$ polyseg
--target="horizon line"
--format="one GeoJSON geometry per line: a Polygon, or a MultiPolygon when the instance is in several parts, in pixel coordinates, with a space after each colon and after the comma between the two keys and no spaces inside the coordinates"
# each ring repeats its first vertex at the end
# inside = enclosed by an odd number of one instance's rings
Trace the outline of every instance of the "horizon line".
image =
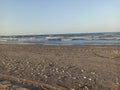
{"type": "Polygon", "coordinates": [[[59,35],[72,34],[86,34],[99,33],[120,33],[120,31],[115,31],[113,32],[90,32],[86,33],[88,32],[76,33],[52,33],[48,34],[50,33],[46,34],[18,34],[14,35],[16,34],[10,35],[0,35],[1,36],[30,36],[37,35],[35,36],[40,35],[59,35]]]}

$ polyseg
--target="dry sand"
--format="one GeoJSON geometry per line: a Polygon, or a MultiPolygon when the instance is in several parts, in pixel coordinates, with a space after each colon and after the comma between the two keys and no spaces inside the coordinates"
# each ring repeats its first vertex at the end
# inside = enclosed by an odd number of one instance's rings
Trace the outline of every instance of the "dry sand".
{"type": "Polygon", "coordinates": [[[114,46],[110,45],[104,46],[71,46],[63,46],[45,45],[47,46],[41,45],[19,45],[1,44],[0,47],[0,90],[52,90],[56,88],[56,90],[63,90],[61,89],[70,90],[120,90],[120,46],[114,46]]]}

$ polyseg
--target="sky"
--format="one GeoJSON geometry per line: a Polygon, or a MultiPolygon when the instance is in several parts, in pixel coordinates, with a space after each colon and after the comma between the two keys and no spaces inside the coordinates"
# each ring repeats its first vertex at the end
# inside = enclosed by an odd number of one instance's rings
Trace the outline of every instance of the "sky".
{"type": "Polygon", "coordinates": [[[19,35],[46,34],[51,34],[78,33],[84,33],[103,32],[119,32],[120,30],[120,0],[0,0],[0,35],[19,35]]]}

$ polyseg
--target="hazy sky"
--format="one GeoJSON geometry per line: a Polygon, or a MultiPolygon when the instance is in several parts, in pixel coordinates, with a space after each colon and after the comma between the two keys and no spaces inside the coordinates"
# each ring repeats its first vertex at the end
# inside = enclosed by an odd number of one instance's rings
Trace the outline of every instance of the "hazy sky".
{"type": "Polygon", "coordinates": [[[61,33],[77,33],[96,32],[109,32],[116,31],[114,32],[120,31],[120,0],[0,0],[0,35],[25,34],[42,34],[61,33]]]}

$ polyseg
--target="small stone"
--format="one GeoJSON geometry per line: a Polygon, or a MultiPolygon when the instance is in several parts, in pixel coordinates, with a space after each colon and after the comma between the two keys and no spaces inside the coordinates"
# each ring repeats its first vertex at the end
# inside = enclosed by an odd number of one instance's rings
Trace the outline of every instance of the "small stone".
{"type": "Polygon", "coordinates": [[[68,71],[67,73],[71,78],[71,75],[68,71]]]}
{"type": "Polygon", "coordinates": [[[88,78],[84,76],[83,78],[85,79],[88,78]]]}
{"type": "Polygon", "coordinates": [[[31,74],[32,75],[33,75],[32,71],[31,74]]]}
{"type": "Polygon", "coordinates": [[[84,72],[83,68],[81,71],[82,72],[84,72]]]}
{"type": "Polygon", "coordinates": [[[93,79],[89,78],[90,81],[93,79]]]}
{"type": "Polygon", "coordinates": [[[29,62],[26,63],[29,64],[29,62]]]}
{"type": "Polygon", "coordinates": [[[118,85],[120,85],[120,83],[118,82],[115,83],[118,85]]]}
{"type": "Polygon", "coordinates": [[[80,88],[81,86],[81,84],[77,84],[79,85],[80,88]]]}
{"type": "Polygon", "coordinates": [[[96,72],[91,72],[92,75],[96,74],[94,73],[96,72]]]}
{"type": "Polygon", "coordinates": [[[44,75],[45,78],[48,78],[47,75],[44,75]]]}
{"type": "Polygon", "coordinates": [[[89,89],[86,85],[83,90],[89,90],[89,89]]]}
{"type": "Polygon", "coordinates": [[[58,71],[58,68],[56,68],[56,71],[58,71]]]}
{"type": "Polygon", "coordinates": [[[53,63],[49,63],[49,66],[53,67],[54,66],[53,63]]]}
{"type": "Polygon", "coordinates": [[[5,62],[1,62],[4,64],[5,66],[5,62]]]}
{"type": "Polygon", "coordinates": [[[38,74],[39,75],[40,75],[39,71],[38,74]]]}
{"type": "Polygon", "coordinates": [[[61,71],[64,73],[64,70],[61,71]]]}

